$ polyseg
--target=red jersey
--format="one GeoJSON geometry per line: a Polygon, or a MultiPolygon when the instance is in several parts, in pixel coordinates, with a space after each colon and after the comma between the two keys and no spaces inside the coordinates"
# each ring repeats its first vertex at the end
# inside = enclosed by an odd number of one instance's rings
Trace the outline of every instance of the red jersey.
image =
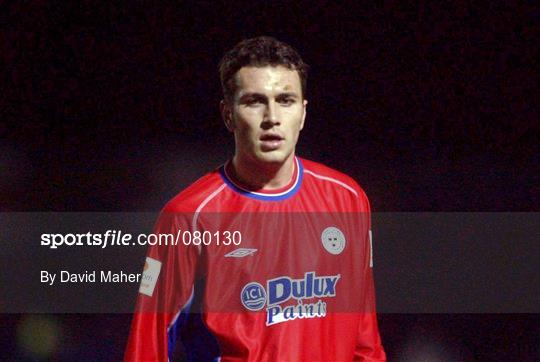
{"type": "Polygon", "coordinates": [[[381,343],[376,320],[372,271],[369,202],[363,191],[350,177],[317,163],[295,157],[294,175],[288,186],[278,190],[256,192],[245,189],[229,176],[229,163],[201,178],[170,201],[162,211],[155,227],[155,234],[172,235],[176,242],[166,245],[156,245],[149,248],[125,359],[131,361],[164,361],[170,358],[177,342],[181,340],[187,360],[256,361],[382,361],[387,360],[381,343]]]}

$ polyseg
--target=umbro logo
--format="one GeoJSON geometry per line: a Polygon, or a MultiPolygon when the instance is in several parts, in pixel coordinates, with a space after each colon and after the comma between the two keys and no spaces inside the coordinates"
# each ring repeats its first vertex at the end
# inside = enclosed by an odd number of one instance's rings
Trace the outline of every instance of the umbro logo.
{"type": "Polygon", "coordinates": [[[239,248],[225,255],[225,257],[232,257],[239,258],[254,254],[258,249],[243,248],[239,248]]]}

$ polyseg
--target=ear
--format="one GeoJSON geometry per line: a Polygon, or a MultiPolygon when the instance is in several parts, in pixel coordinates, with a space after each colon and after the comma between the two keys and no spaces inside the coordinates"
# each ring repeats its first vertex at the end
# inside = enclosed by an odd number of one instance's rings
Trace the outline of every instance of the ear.
{"type": "Polygon", "coordinates": [[[302,130],[304,126],[306,116],[307,112],[307,105],[308,101],[304,99],[303,102],[303,110],[302,121],[300,126],[300,130],[302,130]]]}
{"type": "Polygon", "coordinates": [[[230,132],[234,132],[234,124],[232,115],[232,111],[230,105],[225,100],[221,100],[220,105],[220,109],[221,115],[226,127],[230,132]]]}

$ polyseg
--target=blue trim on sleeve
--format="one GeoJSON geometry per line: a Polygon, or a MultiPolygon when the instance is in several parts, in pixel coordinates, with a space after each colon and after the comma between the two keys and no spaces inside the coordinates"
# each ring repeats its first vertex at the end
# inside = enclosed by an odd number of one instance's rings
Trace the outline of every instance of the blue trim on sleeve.
{"type": "Polygon", "coordinates": [[[200,279],[195,285],[194,301],[192,311],[189,319],[187,323],[181,331],[181,338],[186,355],[186,361],[192,362],[218,361],[221,355],[221,352],[218,340],[205,323],[203,313],[199,310],[202,305],[206,283],[206,279],[200,279]]]}
{"type": "Polygon", "coordinates": [[[186,325],[189,315],[194,297],[194,293],[193,291],[190,297],[184,306],[180,311],[176,319],[171,326],[167,329],[168,341],[168,357],[169,361],[172,358],[178,337],[180,333],[181,328],[186,325]]]}

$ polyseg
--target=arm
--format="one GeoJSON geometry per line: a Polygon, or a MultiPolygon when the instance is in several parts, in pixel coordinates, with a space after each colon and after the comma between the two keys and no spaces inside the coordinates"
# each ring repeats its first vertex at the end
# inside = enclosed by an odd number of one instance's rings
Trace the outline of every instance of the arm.
{"type": "Polygon", "coordinates": [[[371,225],[371,215],[369,201],[363,192],[359,195],[363,196],[363,204],[360,208],[363,214],[361,219],[365,220],[365,227],[362,228],[365,242],[364,252],[365,260],[362,260],[364,275],[362,279],[362,288],[364,288],[364,301],[360,311],[359,324],[356,348],[355,349],[354,359],[360,361],[386,361],[386,355],[383,348],[378,328],[375,307],[375,292],[373,276],[373,262],[372,258],[373,252],[372,248],[371,225]]]}
{"type": "MultiPolygon", "coordinates": [[[[192,246],[189,247],[182,245],[171,246],[161,245],[151,246],[148,251],[130,334],[125,354],[125,361],[167,361],[174,350],[180,324],[184,321],[189,309],[193,294],[193,287],[199,252],[197,248],[192,246]]],[[[154,234],[167,233],[176,234],[178,229],[189,230],[179,216],[172,213],[161,213],[155,228],[154,234]]]]}
{"type": "MultiPolygon", "coordinates": [[[[386,355],[383,348],[377,324],[377,317],[374,308],[367,307],[366,310],[360,311],[359,324],[357,335],[357,342],[354,356],[354,360],[361,361],[386,361],[386,355]]],[[[367,296],[368,300],[374,297],[367,296]]]]}

